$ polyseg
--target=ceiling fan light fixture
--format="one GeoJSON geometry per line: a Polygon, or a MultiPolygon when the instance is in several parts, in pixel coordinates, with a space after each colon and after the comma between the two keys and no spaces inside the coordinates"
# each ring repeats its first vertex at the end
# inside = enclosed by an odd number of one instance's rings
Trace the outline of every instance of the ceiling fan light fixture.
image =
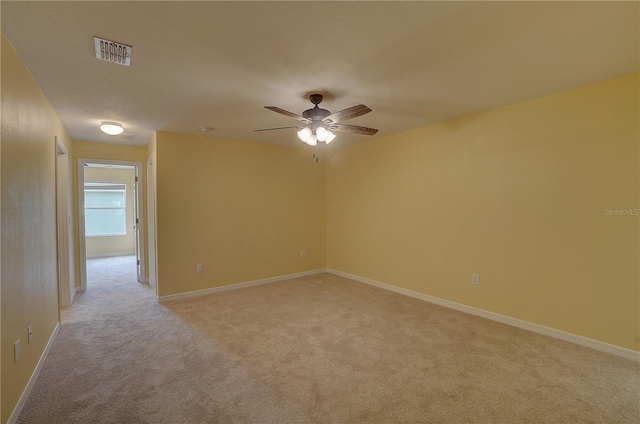
{"type": "Polygon", "coordinates": [[[124,130],[122,124],[116,122],[108,121],[103,121],[100,126],[100,130],[106,134],[114,136],[116,135],[120,135],[124,130]]]}
{"type": "Polygon", "coordinates": [[[324,142],[328,144],[336,138],[335,134],[328,130],[324,127],[323,126],[319,126],[316,130],[317,141],[324,142]]]}
{"type": "Polygon", "coordinates": [[[312,132],[312,130],[308,127],[306,127],[297,132],[297,135],[299,139],[307,144],[312,145],[311,143],[315,136],[312,132]]]}
{"type": "Polygon", "coordinates": [[[329,135],[329,131],[325,128],[323,126],[319,126],[316,130],[316,132],[317,140],[322,142],[326,141],[326,140],[329,135]]]}
{"type": "Polygon", "coordinates": [[[325,140],[324,140],[326,144],[328,144],[335,139],[336,135],[330,131],[327,131],[328,134],[325,140]]]}

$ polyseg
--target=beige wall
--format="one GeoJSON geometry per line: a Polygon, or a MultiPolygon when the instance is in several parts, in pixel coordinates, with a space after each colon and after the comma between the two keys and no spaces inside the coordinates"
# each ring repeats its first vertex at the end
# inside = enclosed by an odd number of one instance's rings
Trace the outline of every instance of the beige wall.
{"type": "Polygon", "coordinates": [[[135,205],[134,194],[135,173],[133,169],[104,168],[96,167],[85,167],[84,172],[84,178],[85,182],[104,182],[121,183],[126,185],[126,228],[127,234],[120,236],[112,236],[86,237],[86,253],[87,257],[97,257],[110,256],[129,253],[130,254],[135,254],[136,249],[134,205],[135,205]]]}
{"type": "Polygon", "coordinates": [[[309,150],[205,137],[158,132],[156,137],[158,294],[162,296],[322,268],[325,266],[325,167],[312,161],[309,150]],[[196,263],[204,263],[204,272],[196,273],[196,263]],[[306,249],[307,257],[303,259],[299,256],[302,249],[306,249]]]}
{"type": "Polygon", "coordinates": [[[57,116],[6,38],[2,33],[1,60],[2,121],[1,126],[1,265],[1,422],[6,422],[14,409],[59,319],[56,271],[55,146],[56,135],[67,146],[70,140],[57,116]],[[19,338],[21,342],[21,359],[14,364],[13,344],[19,338]],[[33,341],[27,344],[27,326],[30,322],[33,326],[33,341]]]}
{"type": "MultiPolygon", "coordinates": [[[[142,171],[141,169],[143,201],[139,212],[143,218],[146,218],[146,154],[147,147],[105,143],[98,143],[79,141],[73,140],[73,162],[74,200],[74,227],[78,228],[79,223],[78,218],[78,195],[77,191],[78,171],[78,159],[88,159],[138,162],[142,163],[142,171]]],[[[80,264],[78,238],[75,239],[76,255],[76,280],[80,285],[80,264]]],[[[145,264],[148,264],[148,252],[145,239],[145,264]]],[[[143,230],[146,238],[147,231],[146,224],[146,219],[143,219],[143,230]]],[[[144,270],[147,276],[148,271],[144,270]]]]}
{"type": "Polygon", "coordinates": [[[393,285],[554,328],[631,349],[640,350],[639,312],[639,216],[607,216],[605,209],[639,209],[639,74],[635,74],[481,113],[337,149],[327,161],[327,261],[328,267],[393,285]],[[480,273],[480,286],[471,285],[471,273],[480,273]]]}

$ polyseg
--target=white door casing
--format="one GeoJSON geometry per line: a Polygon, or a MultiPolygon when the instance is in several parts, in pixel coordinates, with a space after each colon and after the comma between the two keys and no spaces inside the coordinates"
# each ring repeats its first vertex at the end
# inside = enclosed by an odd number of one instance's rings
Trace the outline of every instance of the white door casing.
{"type": "Polygon", "coordinates": [[[69,229],[68,206],[69,192],[68,177],[69,173],[68,158],[68,149],[60,142],[57,136],[55,138],[55,149],[56,159],[55,163],[56,179],[56,226],[57,248],[57,269],[58,289],[59,305],[61,309],[67,307],[71,304],[73,293],[70,286],[70,282],[73,281],[70,277],[71,273],[69,247],[69,229]]]}
{"type": "MultiPolygon", "coordinates": [[[[85,228],[84,195],[84,170],[86,164],[121,165],[134,167],[135,173],[138,180],[138,184],[142,183],[142,162],[123,161],[99,159],[78,158],[78,219],[79,223],[78,233],[80,264],[80,286],[82,291],[87,290],[86,249],[85,228]]],[[[143,218],[138,209],[143,205],[142,199],[143,193],[141,189],[137,189],[137,184],[134,184],[135,190],[134,202],[135,206],[134,216],[138,218],[135,224],[136,244],[136,255],[138,259],[137,272],[139,282],[146,282],[144,250],[145,243],[143,225],[143,218]]]]}
{"type": "Polygon", "coordinates": [[[153,175],[153,166],[154,166],[151,156],[147,163],[147,213],[148,217],[147,221],[148,235],[149,269],[149,286],[156,287],[156,257],[155,240],[156,236],[155,231],[155,198],[154,193],[155,189],[153,175]]]}

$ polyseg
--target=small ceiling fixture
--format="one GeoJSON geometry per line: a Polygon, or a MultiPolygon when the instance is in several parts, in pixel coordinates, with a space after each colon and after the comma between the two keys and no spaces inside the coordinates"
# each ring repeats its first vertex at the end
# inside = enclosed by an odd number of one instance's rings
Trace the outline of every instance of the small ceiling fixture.
{"type": "Polygon", "coordinates": [[[113,136],[121,134],[124,130],[122,126],[122,124],[116,122],[108,121],[103,121],[100,126],[100,130],[105,133],[113,136]]]}
{"type": "Polygon", "coordinates": [[[264,131],[293,128],[298,129],[297,135],[300,140],[311,146],[316,146],[319,141],[328,144],[337,136],[331,131],[338,131],[366,135],[374,135],[378,130],[373,128],[342,124],[339,122],[354,118],[365,114],[371,112],[371,109],[364,105],[357,105],[332,114],[331,112],[318,106],[322,101],[324,97],[320,94],[311,94],[309,98],[311,102],[315,105],[312,109],[305,110],[301,116],[274,106],[265,106],[267,109],[295,119],[308,125],[304,127],[295,126],[263,129],[253,131],[264,131]]]}

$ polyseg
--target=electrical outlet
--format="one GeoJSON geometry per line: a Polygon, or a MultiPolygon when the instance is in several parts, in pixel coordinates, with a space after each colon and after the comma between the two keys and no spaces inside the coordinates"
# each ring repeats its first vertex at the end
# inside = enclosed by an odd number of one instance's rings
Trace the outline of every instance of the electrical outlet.
{"type": "Polygon", "coordinates": [[[301,250],[301,255],[300,253],[301,258],[306,258],[306,252],[305,250],[301,250]]]}
{"type": "Polygon", "coordinates": [[[196,271],[199,272],[203,272],[203,265],[202,263],[198,263],[196,267],[196,271]]]}
{"type": "Polygon", "coordinates": [[[14,343],[14,362],[16,363],[19,361],[20,357],[20,339],[16,339],[18,340],[14,343]]]}
{"type": "Polygon", "coordinates": [[[28,327],[28,344],[30,344],[32,340],[33,332],[32,324],[29,324],[28,327]]]}
{"type": "Polygon", "coordinates": [[[479,285],[480,283],[480,278],[479,274],[475,273],[473,273],[472,276],[472,284],[475,285],[479,285]]]}

